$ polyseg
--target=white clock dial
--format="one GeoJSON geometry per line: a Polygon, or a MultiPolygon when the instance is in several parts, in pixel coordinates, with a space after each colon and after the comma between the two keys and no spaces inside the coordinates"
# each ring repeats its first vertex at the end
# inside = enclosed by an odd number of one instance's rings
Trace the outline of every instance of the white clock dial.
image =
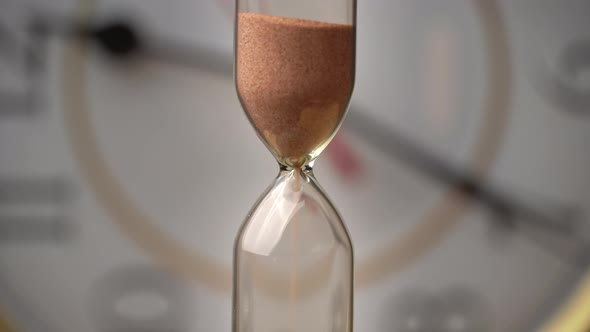
{"type": "MultiPolygon", "coordinates": [[[[350,114],[340,134],[315,165],[315,173],[350,228],[356,255],[355,329],[366,331],[526,331],[540,328],[567,301],[585,273],[588,255],[582,249],[590,204],[590,152],[590,121],[569,97],[585,95],[584,28],[588,26],[581,13],[589,8],[583,3],[559,4],[498,1],[395,1],[359,1],[357,80],[350,114]],[[549,227],[569,213],[577,220],[576,230],[549,227]],[[550,16],[556,18],[555,31],[539,20],[550,16]],[[464,181],[467,175],[477,175],[475,185],[464,181]],[[441,163],[459,171],[451,174],[441,163]]],[[[0,14],[0,45],[19,45],[13,53],[0,48],[0,242],[0,319],[17,331],[106,331],[153,328],[165,331],[219,331],[230,329],[231,256],[234,237],[249,208],[276,174],[276,164],[256,136],[239,106],[231,75],[232,32],[232,1],[81,1],[60,6],[69,16],[52,15],[72,27],[75,21],[102,29],[115,19],[132,27],[152,56],[140,52],[124,59],[113,58],[94,39],[81,43],[58,33],[46,41],[46,57],[32,84],[26,70],[26,46],[32,42],[16,19],[36,6],[34,2],[0,14]],[[39,94],[34,112],[17,103],[7,106],[20,92],[39,94]]]]}

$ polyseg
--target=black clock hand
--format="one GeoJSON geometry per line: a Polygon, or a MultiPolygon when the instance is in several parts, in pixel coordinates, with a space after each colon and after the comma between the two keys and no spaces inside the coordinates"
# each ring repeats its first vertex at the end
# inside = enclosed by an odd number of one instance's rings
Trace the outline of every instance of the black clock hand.
{"type": "Polygon", "coordinates": [[[164,38],[159,38],[154,34],[148,32],[138,24],[127,18],[115,19],[103,24],[92,24],[46,16],[39,16],[34,19],[37,23],[33,24],[37,33],[42,35],[49,34],[68,37],[75,37],[94,42],[102,52],[115,60],[124,61],[133,61],[139,57],[143,57],[178,65],[203,69],[225,75],[231,75],[233,71],[233,61],[231,55],[214,51],[206,47],[192,47],[164,38]]]}
{"type": "MultiPolygon", "coordinates": [[[[440,183],[453,188],[467,197],[479,201],[489,208],[497,216],[493,220],[506,226],[516,227],[518,222],[524,222],[529,226],[569,239],[575,236],[579,219],[568,209],[557,209],[546,212],[513,196],[508,192],[485,183],[479,178],[464,169],[455,166],[401,134],[387,127],[360,110],[358,106],[352,105],[345,126],[360,137],[392,157],[440,183]]],[[[127,20],[117,20],[103,25],[93,26],[86,24],[69,24],[65,30],[64,25],[54,30],[68,33],[94,42],[107,54],[118,60],[130,60],[137,56],[143,56],[186,66],[211,70],[224,75],[231,75],[233,63],[231,57],[200,47],[192,48],[151,37],[147,38],[145,33],[127,20]]]]}
{"type": "Polygon", "coordinates": [[[542,212],[537,208],[521,201],[507,192],[494,188],[466,170],[454,166],[450,163],[438,157],[433,153],[392,129],[384,126],[379,122],[355,108],[357,112],[350,112],[345,126],[363,139],[367,140],[370,144],[386,153],[392,157],[442,184],[452,187],[467,196],[478,200],[487,205],[498,216],[502,216],[504,221],[510,222],[515,218],[520,218],[525,221],[532,221],[535,225],[554,232],[569,234],[573,231],[574,225],[571,220],[572,214],[565,214],[561,217],[542,212]]]}
{"type": "Polygon", "coordinates": [[[189,48],[188,46],[176,43],[170,40],[158,38],[152,35],[151,38],[147,38],[136,28],[124,21],[116,21],[108,25],[91,29],[88,32],[87,37],[94,38],[98,43],[108,54],[117,58],[124,58],[135,55],[142,55],[157,60],[184,66],[193,67],[210,71],[223,75],[233,75],[233,63],[232,57],[223,53],[217,52],[205,47],[197,47],[189,48]]]}
{"type": "Polygon", "coordinates": [[[465,169],[457,167],[392,129],[383,125],[378,121],[369,116],[357,107],[355,112],[349,112],[345,127],[391,157],[432,179],[442,184],[453,188],[467,197],[478,201],[490,209],[493,214],[492,221],[504,228],[514,229],[518,228],[524,236],[540,247],[555,254],[561,259],[565,259],[581,266],[587,266],[586,262],[590,257],[590,243],[588,238],[584,238],[584,233],[581,227],[582,216],[576,208],[543,202],[543,206],[526,201],[515,195],[485,182],[465,169]]]}

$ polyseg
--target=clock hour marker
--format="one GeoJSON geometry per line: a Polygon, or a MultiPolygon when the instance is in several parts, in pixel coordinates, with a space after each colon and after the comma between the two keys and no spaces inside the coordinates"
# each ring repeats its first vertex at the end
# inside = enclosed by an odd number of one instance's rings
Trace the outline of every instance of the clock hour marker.
{"type": "Polygon", "coordinates": [[[8,216],[0,214],[0,244],[42,242],[52,242],[57,243],[62,242],[67,239],[71,231],[70,224],[66,216],[38,216],[32,217],[12,216],[8,216]]]}
{"type": "Polygon", "coordinates": [[[590,40],[587,39],[575,40],[566,45],[557,55],[553,68],[547,66],[536,70],[533,83],[539,89],[543,96],[551,102],[559,109],[573,114],[584,115],[590,115],[590,40]]]}
{"type": "Polygon", "coordinates": [[[55,204],[64,204],[70,195],[70,185],[63,177],[0,177],[0,205],[13,204],[42,204],[46,203],[55,204]]]}
{"type": "Polygon", "coordinates": [[[111,271],[97,281],[90,293],[90,305],[89,310],[98,331],[188,331],[192,330],[189,323],[197,312],[195,308],[191,294],[191,289],[173,275],[156,267],[147,265],[129,265],[111,271]]]}
{"type": "Polygon", "coordinates": [[[24,28],[25,33],[18,33],[2,22],[2,18],[0,16],[0,116],[29,116],[40,110],[40,98],[44,94],[43,77],[45,70],[45,48],[46,36],[39,34],[33,23],[28,29],[24,28]]]}
{"type": "Polygon", "coordinates": [[[67,205],[71,197],[71,192],[69,183],[61,177],[45,178],[0,178],[0,243],[41,242],[47,241],[56,242],[61,242],[67,239],[71,234],[71,224],[67,214],[67,205]]]}
{"type": "Polygon", "coordinates": [[[382,330],[387,331],[414,332],[467,332],[476,331],[481,332],[490,331],[492,326],[488,305],[477,291],[464,287],[449,287],[436,292],[422,289],[413,289],[394,295],[393,312],[386,312],[382,330]]]}

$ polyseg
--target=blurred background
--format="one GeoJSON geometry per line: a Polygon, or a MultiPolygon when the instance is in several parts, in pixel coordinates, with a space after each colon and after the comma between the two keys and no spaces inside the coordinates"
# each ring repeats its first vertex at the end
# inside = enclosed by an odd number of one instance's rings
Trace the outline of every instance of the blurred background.
{"type": "MultiPolygon", "coordinates": [[[[365,332],[590,331],[590,22],[590,3],[585,0],[358,0],[357,78],[353,102],[341,131],[315,165],[316,176],[346,221],[355,247],[355,330],[365,332]]],[[[0,332],[149,332],[230,331],[232,242],[244,217],[277,172],[276,164],[258,139],[239,106],[232,79],[233,0],[0,0],[0,332]]]]}

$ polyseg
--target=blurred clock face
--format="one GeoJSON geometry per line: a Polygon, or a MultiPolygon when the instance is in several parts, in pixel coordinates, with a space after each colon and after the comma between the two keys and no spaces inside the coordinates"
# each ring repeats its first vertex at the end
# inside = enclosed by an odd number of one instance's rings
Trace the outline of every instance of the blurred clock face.
{"type": "MultiPolygon", "coordinates": [[[[44,9],[41,2],[19,2],[0,14],[0,248],[0,331],[5,320],[8,331],[219,331],[230,329],[231,258],[234,236],[248,210],[276,174],[276,164],[255,135],[237,101],[231,74],[211,69],[216,60],[231,59],[233,38],[232,1],[80,1],[57,6],[85,22],[107,22],[115,18],[130,18],[146,37],[161,44],[163,52],[174,52],[174,44],[220,57],[197,58],[194,66],[151,58],[113,59],[92,43],[75,43],[60,37],[47,39],[27,32],[24,22],[32,10],[44,9]]],[[[365,331],[517,331],[537,329],[566,302],[586,271],[582,241],[590,203],[590,152],[590,120],[583,111],[588,90],[587,23],[582,14],[578,19],[563,19],[590,10],[583,0],[560,5],[547,1],[415,1],[394,1],[358,2],[357,79],[351,112],[357,112],[416,143],[437,158],[480,176],[491,187],[544,215],[575,218],[579,232],[555,230],[536,219],[502,216],[477,200],[471,200],[386,151],[346,124],[315,166],[317,178],[340,211],[350,231],[355,248],[356,283],[355,328],[365,331]],[[532,37],[546,28],[547,42],[536,42],[532,37]],[[544,17],[556,18],[550,23],[541,22],[544,17]]]]}

